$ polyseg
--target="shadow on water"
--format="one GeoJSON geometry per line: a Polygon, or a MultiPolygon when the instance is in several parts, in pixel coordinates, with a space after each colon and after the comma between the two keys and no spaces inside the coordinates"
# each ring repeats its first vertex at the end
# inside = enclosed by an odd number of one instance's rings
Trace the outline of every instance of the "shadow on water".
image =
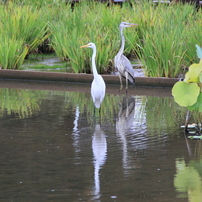
{"type": "Polygon", "coordinates": [[[0,96],[1,100],[0,113],[0,122],[1,130],[0,135],[1,153],[0,158],[1,180],[0,184],[2,193],[0,200],[21,201],[29,200],[34,201],[144,201],[197,201],[201,196],[202,191],[201,178],[202,173],[201,166],[201,142],[187,139],[180,127],[184,122],[187,111],[174,102],[169,89],[137,88],[129,88],[129,95],[122,94],[118,95],[119,86],[109,86],[101,110],[101,116],[94,115],[94,106],[90,94],[90,84],[45,83],[31,82],[0,81],[0,96]]]}

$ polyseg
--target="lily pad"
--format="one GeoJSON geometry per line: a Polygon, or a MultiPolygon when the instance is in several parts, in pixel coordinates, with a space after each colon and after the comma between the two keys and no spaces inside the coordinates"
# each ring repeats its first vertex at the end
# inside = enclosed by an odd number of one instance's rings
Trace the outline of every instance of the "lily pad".
{"type": "Polygon", "coordinates": [[[188,108],[188,110],[193,111],[194,110],[195,111],[202,112],[202,93],[200,93],[197,99],[197,102],[191,106],[186,107],[188,108]]]}
{"type": "Polygon", "coordinates": [[[183,81],[179,81],[173,86],[172,90],[172,94],[174,97],[175,102],[176,102],[181,106],[191,106],[197,102],[197,99],[200,92],[200,87],[196,84],[198,83],[187,83],[183,81]]]}
{"type": "Polygon", "coordinates": [[[189,82],[187,83],[194,82],[199,82],[199,76],[202,71],[202,63],[197,63],[199,64],[193,64],[189,67],[189,71],[185,74],[185,77],[184,82],[189,82]]]}

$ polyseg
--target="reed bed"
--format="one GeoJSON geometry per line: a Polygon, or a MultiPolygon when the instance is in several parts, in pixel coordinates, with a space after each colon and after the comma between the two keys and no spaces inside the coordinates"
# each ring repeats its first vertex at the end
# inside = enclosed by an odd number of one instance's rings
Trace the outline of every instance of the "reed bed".
{"type": "MultiPolygon", "coordinates": [[[[121,11],[121,7],[108,7],[104,4],[96,2],[87,3],[87,4],[83,2],[75,8],[73,12],[71,11],[65,13],[65,17],[62,19],[60,16],[61,21],[50,26],[53,31],[52,45],[57,54],[61,58],[65,60],[69,60],[72,67],[75,73],[88,72],[86,73],[92,72],[90,68],[91,64],[90,59],[92,54],[92,50],[80,50],[80,46],[86,44],[90,42],[94,42],[97,47],[97,55],[96,59],[97,67],[99,73],[105,73],[110,71],[113,67],[113,59],[117,52],[120,44],[120,36],[118,26],[121,20],[119,15],[116,14],[124,11],[124,7],[121,11]]],[[[132,46],[128,44],[133,44],[137,38],[137,34],[133,29],[133,33],[131,37],[127,37],[127,41],[129,41],[126,47],[126,53],[131,53],[132,49],[132,46]]]]}
{"type": "MultiPolygon", "coordinates": [[[[141,16],[141,7],[139,10],[142,26],[140,29],[140,31],[142,38],[140,38],[138,45],[141,51],[137,52],[139,58],[144,66],[145,74],[150,77],[177,77],[180,73],[184,73],[185,68],[195,59],[195,51],[190,47],[193,42],[190,42],[194,34],[190,30],[190,25],[199,14],[199,13],[196,14],[193,6],[188,4],[184,5],[180,4],[167,6],[169,5],[161,4],[154,8],[152,4],[146,6],[146,11],[141,16]],[[142,25],[145,23],[142,21],[146,21],[146,25],[142,25]]],[[[199,39],[199,35],[195,41],[199,39]]]]}
{"type": "Polygon", "coordinates": [[[0,51],[0,67],[3,69],[18,69],[21,65],[28,54],[34,50],[36,50],[41,43],[50,35],[50,31],[48,29],[47,23],[41,20],[40,12],[32,7],[28,6],[17,6],[11,3],[9,4],[0,8],[0,9],[4,8],[3,12],[0,13],[0,44],[1,44],[0,51]]]}
{"type": "Polygon", "coordinates": [[[58,57],[69,63],[74,73],[91,73],[91,60],[92,50],[86,49],[80,49],[80,46],[93,41],[97,47],[97,52],[96,63],[99,73],[109,73],[114,71],[113,60],[119,49],[120,45],[120,35],[118,27],[121,21],[126,21],[139,24],[134,28],[126,28],[124,31],[126,39],[124,54],[130,58],[136,57],[141,61],[146,75],[150,77],[176,77],[185,72],[187,67],[192,63],[197,60],[194,45],[200,44],[201,32],[201,10],[196,12],[193,5],[185,4],[186,5],[178,4],[170,5],[160,4],[157,6],[149,1],[137,1],[131,4],[124,3],[122,7],[117,5],[107,6],[107,4],[93,1],[82,1],[72,9],[71,5],[63,0],[32,1],[18,0],[14,1],[9,1],[5,4],[0,2],[0,41],[5,50],[5,55],[2,47],[0,58],[0,67],[5,69],[10,68],[18,69],[27,56],[34,51],[37,52],[45,41],[58,57]]]}

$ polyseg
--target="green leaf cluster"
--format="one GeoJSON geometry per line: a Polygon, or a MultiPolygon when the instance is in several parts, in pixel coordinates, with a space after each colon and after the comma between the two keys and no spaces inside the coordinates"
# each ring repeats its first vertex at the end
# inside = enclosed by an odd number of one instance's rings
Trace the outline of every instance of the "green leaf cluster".
{"type": "Polygon", "coordinates": [[[173,87],[172,90],[172,94],[174,97],[175,102],[176,102],[181,106],[189,107],[187,108],[190,110],[195,110],[201,112],[202,112],[202,95],[201,91],[202,83],[202,63],[200,59],[200,62],[197,64],[193,64],[189,67],[189,71],[185,74],[185,79],[182,81],[177,82],[173,87]]]}

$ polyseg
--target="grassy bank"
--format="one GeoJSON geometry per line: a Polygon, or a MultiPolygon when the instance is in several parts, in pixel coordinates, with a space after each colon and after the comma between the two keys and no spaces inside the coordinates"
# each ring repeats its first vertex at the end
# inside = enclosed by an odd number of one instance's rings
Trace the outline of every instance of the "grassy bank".
{"type": "Polygon", "coordinates": [[[91,1],[83,1],[72,8],[70,4],[63,0],[31,1],[16,0],[0,4],[0,16],[1,20],[0,25],[0,67],[3,69],[19,69],[30,53],[54,52],[60,59],[69,63],[75,73],[91,73],[91,64],[90,59],[93,51],[86,49],[80,49],[79,47],[90,42],[94,42],[97,46],[97,53],[96,62],[99,73],[109,73],[114,71],[113,60],[119,49],[120,45],[120,35],[118,27],[121,21],[126,21],[139,24],[134,28],[128,28],[124,30],[126,39],[125,54],[131,59],[136,56],[142,63],[146,76],[153,77],[175,77],[186,72],[186,68],[195,61],[197,62],[195,47],[196,43],[200,45],[201,31],[201,11],[196,12],[193,5],[186,4],[184,5],[180,4],[170,5],[160,4],[157,6],[151,2],[145,1],[129,4],[125,2],[121,8],[119,5],[106,6],[108,4],[91,1]]]}

